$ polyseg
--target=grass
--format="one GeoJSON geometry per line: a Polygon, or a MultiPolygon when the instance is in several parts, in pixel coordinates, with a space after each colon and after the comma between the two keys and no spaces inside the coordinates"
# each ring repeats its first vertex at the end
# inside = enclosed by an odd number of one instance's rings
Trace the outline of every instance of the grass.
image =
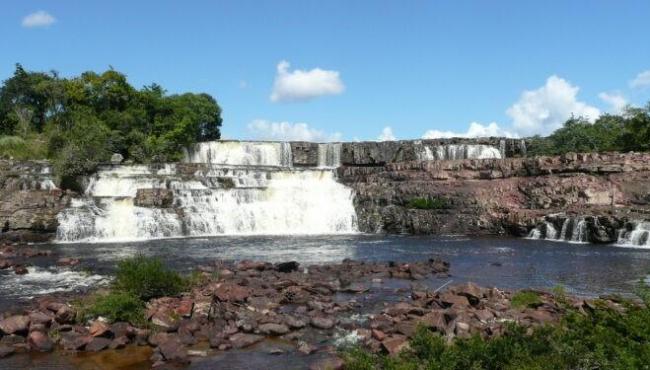
{"type": "Polygon", "coordinates": [[[3,159],[26,160],[31,159],[45,159],[47,156],[47,145],[44,139],[37,135],[29,135],[25,138],[18,136],[8,136],[0,136],[0,158],[3,159]]]}
{"type": "Polygon", "coordinates": [[[145,303],[137,297],[127,292],[112,292],[103,296],[98,296],[88,310],[86,314],[96,317],[101,316],[107,319],[111,322],[120,321],[124,321],[129,322],[134,325],[143,325],[146,321],[144,311],[145,303]]]}
{"type": "Polygon", "coordinates": [[[527,291],[519,291],[513,295],[511,302],[513,307],[520,308],[532,307],[533,308],[541,304],[541,301],[538,294],[533,292],[527,291]]]}
{"type": "MultiPolygon", "coordinates": [[[[639,305],[628,301],[623,303],[624,311],[609,307],[605,301],[596,301],[594,310],[581,312],[569,305],[564,306],[566,313],[558,325],[539,327],[530,332],[525,328],[509,323],[503,336],[486,339],[476,336],[465,339],[456,339],[449,344],[443,336],[424,327],[419,327],[408,348],[395,357],[372,354],[360,348],[349,349],[343,353],[347,370],[367,370],[374,369],[397,370],[466,370],[538,370],[609,369],[616,370],[639,369],[650,369],[650,288],[642,283],[638,294],[646,305],[639,305]]],[[[520,292],[517,298],[521,304],[527,305],[539,298],[527,292],[520,292]]]]}
{"type": "Polygon", "coordinates": [[[133,295],[144,301],[165,296],[174,296],[178,294],[188,287],[188,281],[177,273],[165,267],[160,259],[140,255],[135,257],[123,260],[119,263],[114,284],[114,290],[128,293],[133,295]]]}
{"type": "Polygon", "coordinates": [[[407,208],[420,209],[425,209],[429,210],[434,209],[445,209],[450,208],[449,202],[446,198],[435,196],[437,197],[423,198],[414,198],[409,200],[407,204],[407,208]]]}

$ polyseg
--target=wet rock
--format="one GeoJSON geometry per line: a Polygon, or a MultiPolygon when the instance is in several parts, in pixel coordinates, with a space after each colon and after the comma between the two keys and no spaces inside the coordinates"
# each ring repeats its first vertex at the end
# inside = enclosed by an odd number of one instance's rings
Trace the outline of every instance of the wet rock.
{"type": "Polygon", "coordinates": [[[239,271],[255,270],[259,271],[263,271],[267,268],[267,264],[263,262],[247,260],[243,260],[238,263],[236,267],[239,271]]]}
{"type": "Polygon", "coordinates": [[[181,299],[177,306],[174,310],[176,314],[182,317],[188,318],[191,317],[194,309],[194,303],[191,299],[187,298],[182,298],[184,299],[181,299]]]}
{"type": "Polygon", "coordinates": [[[469,300],[464,296],[454,294],[450,292],[446,292],[440,295],[440,300],[446,307],[453,306],[454,308],[471,306],[469,300]]]}
{"type": "Polygon", "coordinates": [[[135,336],[135,330],[129,323],[125,322],[116,322],[111,325],[110,330],[116,338],[124,336],[125,337],[131,338],[135,336]]]}
{"type": "Polygon", "coordinates": [[[246,300],[251,294],[251,290],[246,287],[231,283],[223,283],[218,285],[214,292],[214,296],[221,302],[242,302],[246,300]]]}
{"type": "Polygon", "coordinates": [[[154,347],[160,346],[159,345],[164,342],[167,341],[170,336],[170,334],[166,332],[158,332],[150,335],[149,336],[147,341],[149,345],[150,345],[154,347]]]}
{"type": "Polygon", "coordinates": [[[420,307],[416,307],[408,303],[404,302],[400,302],[386,309],[386,313],[391,316],[398,316],[408,314],[416,314],[420,315],[424,313],[424,310],[420,307]]]}
{"type": "Polygon", "coordinates": [[[229,340],[233,348],[238,349],[248,347],[261,341],[265,338],[261,335],[238,333],[230,336],[229,340]]]}
{"type": "Polygon", "coordinates": [[[338,357],[333,356],[331,357],[327,357],[316,361],[309,366],[309,370],[339,370],[343,369],[345,364],[343,360],[338,357]]]}
{"type": "Polygon", "coordinates": [[[447,324],[445,316],[445,312],[442,310],[433,310],[423,316],[419,320],[419,322],[424,325],[439,332],[446,332],[447,324]]]}
{"type": "Polygon", "coordinates": [[[75,312],[72,308],[67,305],[61,305],[59,309],[56,311],[55,318],[56,321],[61,324],[72,323],[74,320],[75,316],[75,312]]]}
{"type": "Polygon", "coordinates": [[[320,329],[331,329],[335,324],[334,320],[325,317],[317,316],[318,317],[313,317],[310,322],[313,327],[320,329]]]}
{"type": "Polygon", "coordinates": [[[13,265],[13,264],[10,260],[6,259],[0,259],[0,270],[6,269],[12,267],[13,265]]]}
{"type": "Polygon", "coordinates": [[[474,283],[469,282],[462,285],[455,287],[455,289],[458,295],[465,296],[472,305],[474,306],[478,304],[480,300],[484,295],[483,289],[474,283]]]}
{"type": "Polygon", "coordinates": [[[19,265],[17,266],[13,266],[13,270],[16,275],[23,275],[28,274],[29,271],[28,270],[25,266],[19,265]]]}
{"type": "Polygon", "coordinates": [[[169,338],[160,344],[158,348],[163,357],[167,361],[181,364],[185,364],[190,362],[188,358],[187,350],[180,342],[177,338],[173,337],[169,338]]]}
{"type": "Polygon", "coordinates": [[[0,359],[8,357],[15,353],[15,349],[12,347],[7,346],[3,345],[0,345],[0,359]]]}
{"type": "Polygon", "coordinates": [[[288,262],[278,263],[276,266],[277,271],[283,273],[288,273],[292,272],[297,271],[299,267],[299,263],[295,261],[290,261],[292,262],[288,262]]]}
{"type": "Polygon", "coordinates": [[[91,325],[89,329],[90,335],[94,337],[98,337],[107,336],[111,335],[110,328],[110,326],[106,323],[102,321],[96,320],[91,325]]]}
{"type": "Polygon", "coordinates": [[[418,323],[415,321],[403,321],[396,324],[395,328],[397,332],[404,335],[408,337],[412,337],[415,333],[417,329],[418,323]]]}
{"type": "Polygon", "coordinates": [[[275,335],[273,336],[281,335],[285,334],[289,332],[289,328],[285,325],[283,324],[267,323],[259,326],[258,329],[259,332],[266,335],[275,335]]]}
{"type": "Polygon", "coordinates": [[[147,189],[137,189],[135,198],[134,199],[134,206],[153,208],[168,208],[172,206],[174,201],[174,196],[173,191],[169,189],[155,188],[151,188],[147,189]]]}
{"type": "Polygon", "coordinates": [[[381,343],[382,347],[389,355],[394,356],[404,349],[408,346],[408,342],[406,337],[401,335],[394,335],[384,339],[381,343]]]}
{"type": "Polygon", "coordinates": [[[27,332],[29,327],[30,321],[29,316],[21,315],[15,315],[0,321],[0,332],[10,335],[13,334],[23,334],[27,332]]]}
{"type": "Polygon", "coordinates": [[[112,340],[107,338],[101,337],[95,337],[86,345],[85,350],[91,352],[96,352],[101,351],[109,347],[112,341],[112,340]]]}
{"type": "Polygon", "coordinates": [[[111,342],[109,346],[110,349],[120,349],[125,347],[130,341],[128,337],[126,336],[119,336],[114,339],[111,342]]]}
{"type": "Polygon", "coordinates": [[[299,341],[297,347],[298,352],[299,352],[305,355],[309,355],[313,353],[317,350],[314,346],[304,341],[299,341]]]}
{"type": "Polygon", "coordinates": [[[64,257],[57,260],[57,265],[60,266],[75,266],[79,264],[80,262],[80,260],[76,258],[64,257]]]}
{"type": "Polygon", "coordinates": [[[31,325],[36,324],[40,324],[46,326],[46,327],[50,325],[53,320],[53,317],[45,313],[38,311],[34,311],[29,313],[29,317],[31,325]]]}
{"type": "Polygon", "coordinates": [[[285,324],[289,326],[290,328],[295,329],[300,329],[306,326],[306,322],[305,321],[290,315],[289,315],[284,318],[284,320],[285,324]]]}
{"type": "Polygon", "coordinates": [[[61,334],[60,342],[64,349],[73,351],[82,350],[86,345],[92,341],[93,337],[75,332],[68,332],[61,334]]]}
{"type": "Polygon", "coordinates": [[[179,326],[180,322],[180,317],[174,312],[168,308],[163,308],[158,310],[157,310],[151,318],[151,322],[158,327],[168,332],[172,332],[177,330],[179,326]]]}

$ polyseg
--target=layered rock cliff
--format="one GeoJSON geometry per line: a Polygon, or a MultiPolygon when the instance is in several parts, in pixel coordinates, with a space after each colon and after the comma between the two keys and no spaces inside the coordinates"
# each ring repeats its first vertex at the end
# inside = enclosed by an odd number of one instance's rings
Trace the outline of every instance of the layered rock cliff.
{"type": "Polygon", "coordinates": [[[519,236],[527,235],[532,228],[547,221],[555,222],[559,233],[564,221],[573,217],[590,217],[584,224],[595,228],[585,241],[600,242],[616,241],[618,230],[631,220],[643,219],[650,215],[650,154],[571,154],[555,157],[519,158],[443,161],[410,161],[374,167],[346,166],[339,168],[339,180],[356,191],[355,205],[361,231],[374,232],[429,234],[461,233],[476,234],[511,234],[519,236]],[[442,199],[444,206],[420,209],[412,203],[417,199],[442,199]]]}

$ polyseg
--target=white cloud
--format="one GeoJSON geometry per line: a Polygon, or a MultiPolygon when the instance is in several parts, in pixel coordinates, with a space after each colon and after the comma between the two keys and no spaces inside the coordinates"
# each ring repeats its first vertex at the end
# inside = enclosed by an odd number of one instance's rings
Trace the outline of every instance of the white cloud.
{"type": "Polygon", "coordinates": [[[270,101],[278,102],[306,101],[320,96],[329,95],[336,95],[341,93],[346,89],[340,77],[338,71],[328,70],[317,68],[308,71],[296,69],[289,72],[290,63],[286,61],[281,61],[277,66],[277,73],[272,92],[270,96],[270,101]]]}
{"type": "Polygon", "coordinates": [[[42,10],[30,14],[24,17],[22,21],[22,26],[28,28],[43,27],[47,27],[51,25],[56,22],[56,18],[47,12],[42,10]]]}
{"type": "Polygon", "coordinates": [[[638,74],[629,84],[631,88],[642,88],[650,86],[650,70],[646,70],[638,74]]]}
{"type": "Polygon", "coordinates": [[[623,95],[617,92],[612,93],[602,92],[597,96],[611,107],[610,113],[615,114],[619,114],[623,112],[624,108],[629,104],[623,95]]]}
{"type": "Polygon", "coordinates": [[[426,131],[422,137],[424,139],[445,138],[460,137],[474,138],[472,137],[518,137],[518,135],[500,128],[496,122],[493,122],[486,125],[483,125],[477,122],[472,122],[466,132],[460,132],[433,130],[426,131]]]}
{"type": "Polygon", "coordinates": [[[394,135],[391,127],[387,126],[388,127],[384,127],[380,135],[378,136],[377,141],[393,141],[397,139],[394,135]]]}
{"type": "Polygon", "coordinates": [[[333,133],[326,133],[320,130],[310,128],[308,124],[304,123],[276,122],[267,121],[267,120],[258,119],[251,122],[248,126],[248,131],[252,134],[255,139],[262,140],[291,141],[331,142],[334,141],[340,141],[342,136],[339,132],[333,133]]]}
{"type": "Polygon", "coordinates": [[[513,126],[516,132],[523,135],[541,134],[545,136],[561,126],[571,115],[583,117],[593,122],[601,113],[598,109],[576,99],[579,87],[571,85],[568,81],[554,75],[548,78],[545,85],[535,90],[524,91],[517,102],[505,111],[513,120],[513,126]]]}

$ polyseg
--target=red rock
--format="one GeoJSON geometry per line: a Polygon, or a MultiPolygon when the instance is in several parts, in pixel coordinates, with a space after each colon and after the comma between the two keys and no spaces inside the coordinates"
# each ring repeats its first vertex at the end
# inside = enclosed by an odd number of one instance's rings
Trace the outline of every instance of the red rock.
{"type": "Polygon", "coordinates": [[[55,318],[58,323],[62,324],[71,323],[74,321],[75,317],[76,314],[72,308],[67,305],[62,305],[56,312],[55,318]]]}
{"type": "Polygon", "coordinates": [[[112,341],[112,340],[107,338],[101,337],[95,337],[86,345],[85,350],[91,352],[96,352],[101,351],[107,348],[108,348],[112,341]]]}
{"type": "Polygon", "coordinates": [[[334,320],[333,320],[329,318],[317,316],[311,319],[311,325],[319,329],[331,329],[335,324],[334,320]]]}
{"type": "Polygon", "coordinates": [[[394,335],[387,338],[382,341],[382,347],[389,355],[393,356],[397,354],[408,346],[408,342],[405,336],[399,335],[394,335]]]}
{"type": "Polygon", "coordinates": [[[259,335],[240,333],[230,336],[229,340],[233,347],[233,348],[238,349],[248,347],[261,341],[265,338],[259,335]]]}
{"type": "Polygon", "coordinates": [[[0,321],[0,331],[7,335],[23,333],[27,332],[29,327],[30,321],[29,317],[24,315],[15,315],[0,321]]]}
{"type": "Polygon", "coordinates": [[[193,311],[194,307],[194,303],[191,299],[187,298],[185,298],[180,301],[178,305],[174,310],[177,315],[188,318],[192,316],[193,311]]]}
{"type": "Polygon", "coordinates": [[[33,324],[42,324],[46,326],[50,325],[53,320],[53,317],[45,313],[38,311],[34,311],[29,313],[30,322],[33,324]]]}
{"type": "Polygon", "coordinates": [[[187,350],[180,342],[177,337],[170,337],[159,345],[158,348],[163,357],[166,361],[171,362],[182,364],[186,364],[190,362],[187,354],[187,350]]]}
{"type": "Polygon", "coordinates": [[[316,361],[309,366],[309,370],[339,370],[343,369],[345,364],[343,360],[338,357],[333,356],[331,357],[327,357],[316,361]]]}
{"type": "Polygon", "coordinates": [[[380,330],[376,329],[372,329],[371,331],[372,335],[373,338],[379,341],[383,341],[385,339],[386,335],[380,330]]]}
{"type": "Polygon", "coordinates": [[[420,307],[416,307],[408,303],[404,302],[400,302],[394,305],[393,305],[386,309],[386,314],[393,316],[398,316],[406,314],[417,314],[422,315],[425,311],[420,307]]]}
{"type": "Polygon", "coordinates": [[[61,338],[60,342],[64,349],[74,351],[78,350],[82,350],[86,345],[92,341],[93,337],[74,332],[68,332],[61,334],[61,338]]]}
{"type": "Polygon", "coordinates": [[[269,323],[265,323],[267,324],[263,324],[258,327],[259,332],[266,335],[281,335],[285,334],[289,332],[289,328],[285,325],[283,324],[269,323]]]}
{"type": "Polygon", "coordinates": [[[420,318],[419,322],[425,325],[430,328],[434,329],[439,332],[445,332],[447,327],[447,323],[445,318],[445,314],[443,310],[433,310],[420,318]]]}
{"type": "Polygon", "coordinates": [[[214,292],[214,296],[220,301],[223,302],[243,302],[250,296],[251,292],[249,288],[241,286],[236,284],[228,283],[220,283],[214,292]]]}
{"type": "Polygon", "coordinates": [[[10,260],[4,259],[0,259],[0,270],[9,268],[13,266],[13,264],[10,260]]]}
{"type": "Polygon", "coordinates": [[[111,334],[110,330],[110,326],[106,323],[98,320],[95,320],[91,325],[89,329],[90,335],[94,337],[96,337],[107,336],[111,334]]]}
{"type": "Polygon", "coordinates": [[[397,323],[395,326],[397,332],[404,335],[408,337],[412,337],[415,333],[417,329],[418,323],[419,322],[413,321],[404,321],[397,323]]]}
{"type": "Polygon", "coordinates": [[[109,346],[110,349],[120,349],[125,347],[129,342],[129,338],[126,336],[119,336],[112,340],[111,344],[109,346]]]}
{"type": "Polygon", "coordinates": [[[458,286],[454,288],[458,295],[465,296],[472,305],[477,305],[481,299],[484,295],[484,290],[480,287],[473,283],[469,282],[462,285],[458,286]]]}
{"type": "Polygon", "coordinates": [[[130,338],[135,336],[135,330],[129,323],[125,322],[116,322],[111,325],[110,330],[114,335],[116,338],[124,336],[130,338]]]}
{"type": "Polygon", "coordinates": [[[10,356],[15,353],[15,349],[13,347],[2,345],[0,345],[0,359],[10,356]]]}
{"type": "Polygon", "coordinates": [[[155,325],[169,332],[177,331],[180,323],[180,317],[173,311],[169,308],[163,308],[158,310],[157,310],[151,318],[151,322],[155,325]]]}
{"type": "Polygon", "coordinates": [[[454,307],[454,308],[471,306],[469,300],[464,296],[454,294],[450,292],[446,292],[441,295],[440,299],[443,304],[454,307]]]}

